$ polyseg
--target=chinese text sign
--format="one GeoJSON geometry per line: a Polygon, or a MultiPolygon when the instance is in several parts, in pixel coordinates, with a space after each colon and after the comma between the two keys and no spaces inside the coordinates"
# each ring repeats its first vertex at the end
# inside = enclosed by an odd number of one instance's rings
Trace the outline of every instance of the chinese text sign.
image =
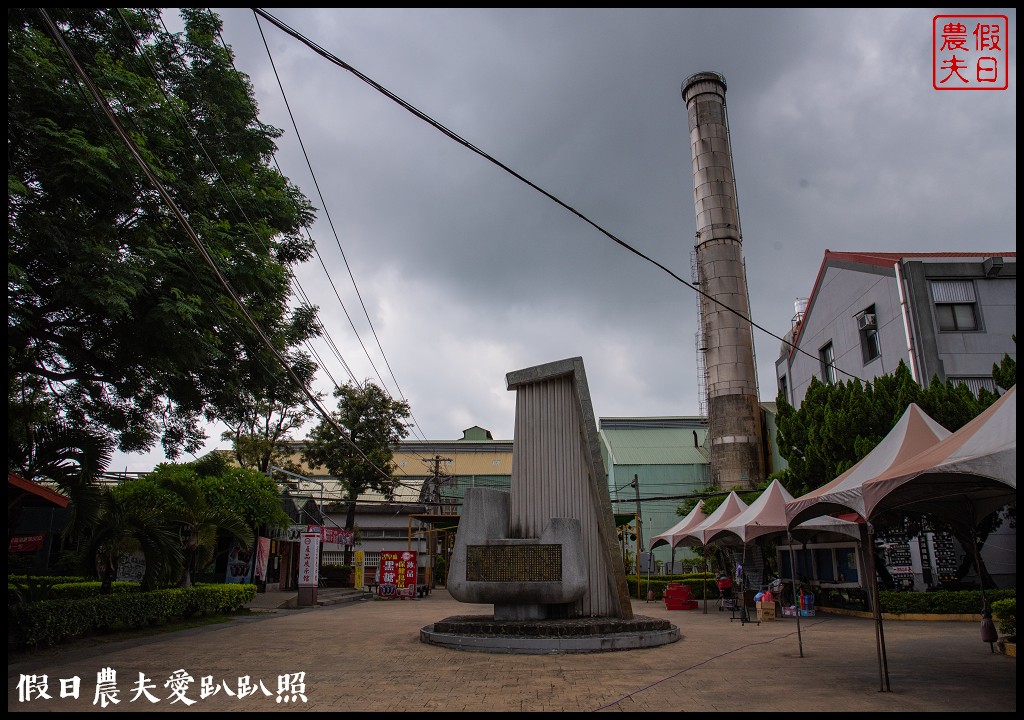
{"type": "Polygon", "coordinates": [[[933,18],[932,38],[933,42],[933,87],[937,90],[1006,90],[1009,83],[1009,28],[1008,17],[1004,15],[938,15],[933,18]]]}

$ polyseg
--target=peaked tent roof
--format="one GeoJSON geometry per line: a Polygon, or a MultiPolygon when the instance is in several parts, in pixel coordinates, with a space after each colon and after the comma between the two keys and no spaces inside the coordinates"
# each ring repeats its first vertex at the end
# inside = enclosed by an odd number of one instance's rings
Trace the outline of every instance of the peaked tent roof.
{"type": "Polygon", "coordinates": [[[785,511],[785,503],[793,498],[778,480],[774,480],[755,501],[739,513],[708,528],[707,536],[709,541],[722,540],[730,534],[745,544],[762,535],[777,530],[785,530],[787,526],[785,511]]]}
{"type": "Polygon", "coordinates": [[[708,517],[704,512],[704,501],[700,500],[687,516],[674,526],[668,530],[653,537],[651,543],[651,550],[662,544],[667,544],[672,548],[678,546],[684,539],[688,531],[703,522],[708,517]]]}
{"type": "MultiPolygon", "coordinates": [[[[778,480],[774,480],[762,493],[759,497],[744,510],[730,519],[718,523],[709,529],[708,542],[720,541],[733,538],[744,544],[768,535],[782,535],[789,532],[786,510],[786,504],[795,499],[778,480]]],[[[808,537],[816,534],[824,539],[831,535],[839,535],[852,538],[859,538],[859,530],[856,523],[836,518],[811,518],[792,529],[799,536],[808,537]]]]}
{"type": "Polygon", "coordinates": [[[1014,385],[992,405],[960,429],[912,458],[866,482],[863,487],[863,501],[868,514],[895,509],[908,509],[939,516],[951,521],[976,523],[987,515],[1014,500],[1016,495],[1016,401],[1014,385]]]}
{"type": "Polygon", "coordinates": [[[710,540],[710,529],[719,523],[725,522],[742,512],[748,507],[739,497],[736,492],[730,492],[725,501],[709,516],[703,521],[687,532],[677,543],[685,545],[706,545],[710,540]]]}
{"type": "Polygon", "coordinates": [[[950,432],[931,418],[915,403],[911,403],[893,428],[879,444],[866,456],[844,473],[825,485],[787,503],[786,512],[791,527],[814,517],[854,511],[866,520],[871,512],[865,506],[862,490],[863,484],[908,460],[950,436],[950,432]]]}

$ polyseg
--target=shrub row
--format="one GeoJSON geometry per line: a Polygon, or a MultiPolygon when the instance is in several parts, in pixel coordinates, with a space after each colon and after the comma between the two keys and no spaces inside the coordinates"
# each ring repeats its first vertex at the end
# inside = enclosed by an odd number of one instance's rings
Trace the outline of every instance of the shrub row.
{"type": "MultiPolygon", "coordinates": [[[[882,612],[898,614],[980,614],[982,606],[982,596],[979,590],[918,592],[894,591],[883,590],[878,593],[882,612]]],[[[695,598],[703,599],[706,586],[708,599],[717,601],[720,595],[715,578],[698,574],[692,575],[651,577],[649,581],[646,577],[640,577],[640,592],[645,597],[648,590],[653,590],[655,599],[662,600],[667,583],[677,583],[689,586],[695,598]]],[[[1015,611],[1015,589],[994,589],[985,591],[985,598],[995,611],[997,602],[1014,598],[1013,610],[1015,611]]],[[[636,576],[626,576],[631,597],[639,597],[636,576]]]]}
{"type": "Polygon", "coordinates": [[[202,584],[186,589],[175,588],[145,592],[129,592],[78,599],[48,600],[10,605],[8,609],[8,642],[15,647],[33,647],[53,645],[69,639],[116,630],[130,630],[184,619],[198,615],[224,614],[234,612],[255,597],[258,588],[252,584],[202,584]]]}
{"type": "MultiPolygon", "coordinates": [[[[66,580],[62,579],[57,583],[44,583],[37,581],[24,582],[12,577],[8,582],[8,605],[26,602],[34,602],[42,600],[77,600],[99,595],[102,584],[100,581],[77,579],[66,580]]],[[[112,585],[112,592],[116,594],[139,591],[140,586],[138,582],[114,581],[112,585]]]]}
{"type": "MultiPolygon", "coordinates": [[[[977,590],[918,592],[883,591],[879,592],[880,604],[883,612],[901,614],[980,614],[982,609],[982,593],[977,590]]],[[[1015,597],[1015,589],[996,589],[985,591],[985,597],[989,604],[999,600],[1015,597]]]]}
{"type": "MultiPolygon", "coordinates": [[[[694,596],[699,599],[704,599],[705,586],[707,590],[707,599],[717,600],[720,596],[716,578],[712,575],[707,573],[696,573],[698,574],[652,576],[649,580],[646,576],[640,576],[640,590],[645,597],[648,590],[653,590],[655,599],[662,599],[665,588],[669,583],[674,583],[688,586],[694,596]]],[[[637,578],[635,575],[626,577],[631,597],[638,597],[637,578]]]]}

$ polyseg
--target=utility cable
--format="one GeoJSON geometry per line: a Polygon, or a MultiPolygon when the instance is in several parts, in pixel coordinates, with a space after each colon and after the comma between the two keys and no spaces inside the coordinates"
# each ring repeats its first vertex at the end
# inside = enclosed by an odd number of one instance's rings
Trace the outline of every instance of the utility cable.
{"type": "MultiPolygon", "coordinates": [[[[362,307],[372,333],[400,397],[406,400],[377,335],[355,279],[350,265],[344,252],[325,199],[321,191],[304,144],[270,49],[257,18],[257,26],[260,31],[269,60],[302,151],[328,221],[356,293],[362,307]]],[[[314,250],[357,339],[384,390],[388,395],[387,385],[374,363],[343,301],[331,275],[307,228],[307,235],[313,243],[314,250]]],[[[328,342],[356,385],[361,385],[334,344],[332,339],[328,338],[328,342]]],[[[410,416],[413,422],[412,426],[425,442],[418,422],[410,409],[410,416]]],[[[275,156],[274,161],[278,171],[284,174],[275,156]]],[[[224,39],[220,36],[221,43],[227,49],[224,39]]]]}
{"type": "MultiPolygon", "coordinates": [[[[374,329],[364,302],[360,293],[351,268],[343,249],[335,226],[329,211],[328,206],[320,188],[314,172],[307,152],[295,119],[282,82],[261,25],[257,17],[257,26],[264,44],[272,69],[284,102],[303,155],[310,172],[315,187],[324,209],[325,216],[335,237],[342,258],[355,290],[371,328],[386,364],[387,360],[374,329]]],[[[383,385],[384,381],[369,355],[367,351],[367,358],[374,370],[383,385]]],[[[398,387],[400,395],[402,391],[398,387]]],[[[361,338],[359,343],[362,345],[361,338]]],[[[391,377],[394,379],[393,372],[391,377]]],[[[398,388],[396,379],[396,388],[398,388]]]]}
{"type": "MultiPolygon", "coordinates": [[[[426,122],[450,138],[503,170],[576,216],[625,249],[652,264],[705,298],[725,310],[732,313],[751,326],[780,341],[794,350],[816,360],[821,360],[756,323],[749,317],[720,301],[684,279],[662,264],[633,247],[548,191],[542,188],[460,136],[381,85],[262,9],[253,8],[253,12],[264,18],[314,51],[330,62],[348,71],[420,119],[426,122]]],[[[832,364],[836,370],[853,379],[861,379],[832,364]]]]}
{"type": "Polygon", "coordinates": [[[292,378],[297,387],[301,387],[313,405],[336,431],[341,439],[350,445],[365,462],[388,480],[392,478],[371,461],[353,441],[346,430],[321,406],[319,400],[309,389],[304,387],[292,368],[252,317],[244,303],[227,281],[181,210],[144,158],[131,136],[127,133],[92,79],[78,61],[62,34],[44,8],[37,8],[48,31],[72,63],[76,71],[139,166],[190,239],[221,285],[237,305],[248,322],[258,336],[292,378]]]}

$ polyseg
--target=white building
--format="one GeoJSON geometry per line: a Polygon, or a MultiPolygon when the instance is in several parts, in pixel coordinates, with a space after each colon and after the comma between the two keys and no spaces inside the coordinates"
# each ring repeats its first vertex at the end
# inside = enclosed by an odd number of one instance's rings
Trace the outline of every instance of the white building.
{"type": "Polygon", "coordinates": [[[982,386],[994,391],[991,368],[1007,355],[1016,358],[1016,291],[1015,252],[906,253],[840,252],[827,250],[809,298],[798,299],[792,327],[786,338],[796,347],[784,344],[776,365],[778,387],[790,404],[799,408],[812,377],[827,382],[841,382],[858,376],[863,382],[893,372],[903,360],[919,384],[926,387],[936,375],[940,381],[960,380],[976,392],[982,386]]]}

